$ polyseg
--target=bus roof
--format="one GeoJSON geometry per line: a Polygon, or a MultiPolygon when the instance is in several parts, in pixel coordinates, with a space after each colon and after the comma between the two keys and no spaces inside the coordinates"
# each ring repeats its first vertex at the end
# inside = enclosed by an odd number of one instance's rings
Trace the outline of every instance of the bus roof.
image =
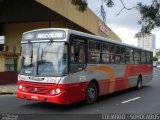
{"type": "Polygon", "coordinates": [[[150,50],[138,47],[124,43],[123,43],[113,40],[103,37],[90,34],[74,30],[65,28],[44,28],[42,29],[37,29],[25,32],[22,34],[24,35],[28,33],[41,31],[46,30],[63,30],[64,31],[69,35],[73,34],[76,35],[86,38],[89,38],[95,40],[107,42],[115,44],[124,46],[133,48],[147,51],[152,52],[154,51],[150,50]]]}

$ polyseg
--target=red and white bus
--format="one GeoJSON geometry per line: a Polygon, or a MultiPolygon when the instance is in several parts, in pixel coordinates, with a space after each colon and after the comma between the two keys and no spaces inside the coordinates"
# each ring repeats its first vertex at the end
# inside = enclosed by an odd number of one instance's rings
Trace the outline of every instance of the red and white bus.
{"type": "Polygon", "coordinates": [[[153,71],[152,60],[152,51],[125,44],[104,38],[81,32],[76,31],[74,30],[58,28],[49,28],[45,29],[40,29],[27,32],[24,33],[22,39],[21,44],[21,48],[20,69],[18,77],[17,97],[23,99],[30,100],[34,100],[44,102],[48,102],[60,104],[68,104],[84,100],[88,103],[93,103],[96,101],[97,97],[106,94],[111,93],[132,87],[136,87],[139,89],[145,84],[152,80],[153,71]]]}

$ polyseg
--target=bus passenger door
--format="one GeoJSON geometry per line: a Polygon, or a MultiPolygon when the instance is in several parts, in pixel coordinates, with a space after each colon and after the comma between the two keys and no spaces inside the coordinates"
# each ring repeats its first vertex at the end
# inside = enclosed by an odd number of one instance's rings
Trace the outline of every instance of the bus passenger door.
{"type": "Polygon", "coordinates": [[[70,73],[73,74],[81,71],[85,69],[84,68],[86,67],[86,54],[85,56],[86,50],[86,46],[84,40],[77,38],[72,38],[70,42],[71,42],[70,47],[70,73]]]}
{"type": "Polygon", "coordinates": [[[84,98],[84,92],[83,94],[85,87],[85,83],[87,79],[86,72],[85,73],[86,63],[86,47],[85,40],[77,37],[72,37],[70,40],[70,55],[69,70],[70,70],[69,77],[69,82],[72,83],[73,83],[74,87],[72,87],[76,89],[73,89],[73,91],[76,96],[76,98],[78,93],[81,97],[83,96],[84,98]]]}

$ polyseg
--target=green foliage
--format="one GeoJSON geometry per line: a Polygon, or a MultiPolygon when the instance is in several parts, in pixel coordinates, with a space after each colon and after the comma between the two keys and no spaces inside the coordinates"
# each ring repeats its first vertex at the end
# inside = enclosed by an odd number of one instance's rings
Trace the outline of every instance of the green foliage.
{"type": "Polygon", "coordinates": [[[111,7],[115,6],[114,5],[114,4],[113,0],[104,0],[104,1],[106,4],[106,6],[111,7]]]}
{"type": "Polygon", "coordinates": [[[160,56],[160,49],[157,53],[156,51],[156,56],[160,56]]]}
{"type": "Polygon", "coordinates": [[[158,58],[157,57],[153,57],[153,61],[158,61],[158,58]]]}
{"type": "Polygon", "coordinates": [[[86,10],[87,6],[87,1],[85,0],[73,0],[70,2],[78,7],[79,11],[84,12],[86,10]]]}
{"type": "MultiPolygon", "coordinates": [[[[79,11],[84,12],[86,10],[87,6],[87,0],[72,0],[71,2],[72,4],[77,6],[79,10],[79,11]]],[[[107,7],[113,7],[114,5],[114,4],[113,0],[104,0],[104,2],[105,2],[107,7]]]]}
{"type": "Polygon", "coordinates": [[[142,25],[141,32],[138,34],[144,34],[149,33],[156,27],[160,27],[160,5],[159,0],[153,0],[151,5],[143,5],[142,3],[138,3],[137,6],[137,8],[141,15],[141,20],[138,21],[139,24],[142,25]]]}

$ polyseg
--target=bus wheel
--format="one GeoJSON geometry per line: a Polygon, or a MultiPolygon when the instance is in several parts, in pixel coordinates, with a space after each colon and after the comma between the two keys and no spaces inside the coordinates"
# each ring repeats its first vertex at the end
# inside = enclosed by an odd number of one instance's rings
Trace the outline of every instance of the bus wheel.
{"type": "Polygon", "coordinates": [[[95,83],[90,83],[86,92],[86,101],[85,99],[86,104],[90,104],[94,103],[97,99],[98,95],[98,92],[97,87],[95,83]]]}
{"type": "Polygon", "coordinates": [[[138,79],[136,89],[138,90],[142,88],[142,77],[139,76],[138,79]]]}

